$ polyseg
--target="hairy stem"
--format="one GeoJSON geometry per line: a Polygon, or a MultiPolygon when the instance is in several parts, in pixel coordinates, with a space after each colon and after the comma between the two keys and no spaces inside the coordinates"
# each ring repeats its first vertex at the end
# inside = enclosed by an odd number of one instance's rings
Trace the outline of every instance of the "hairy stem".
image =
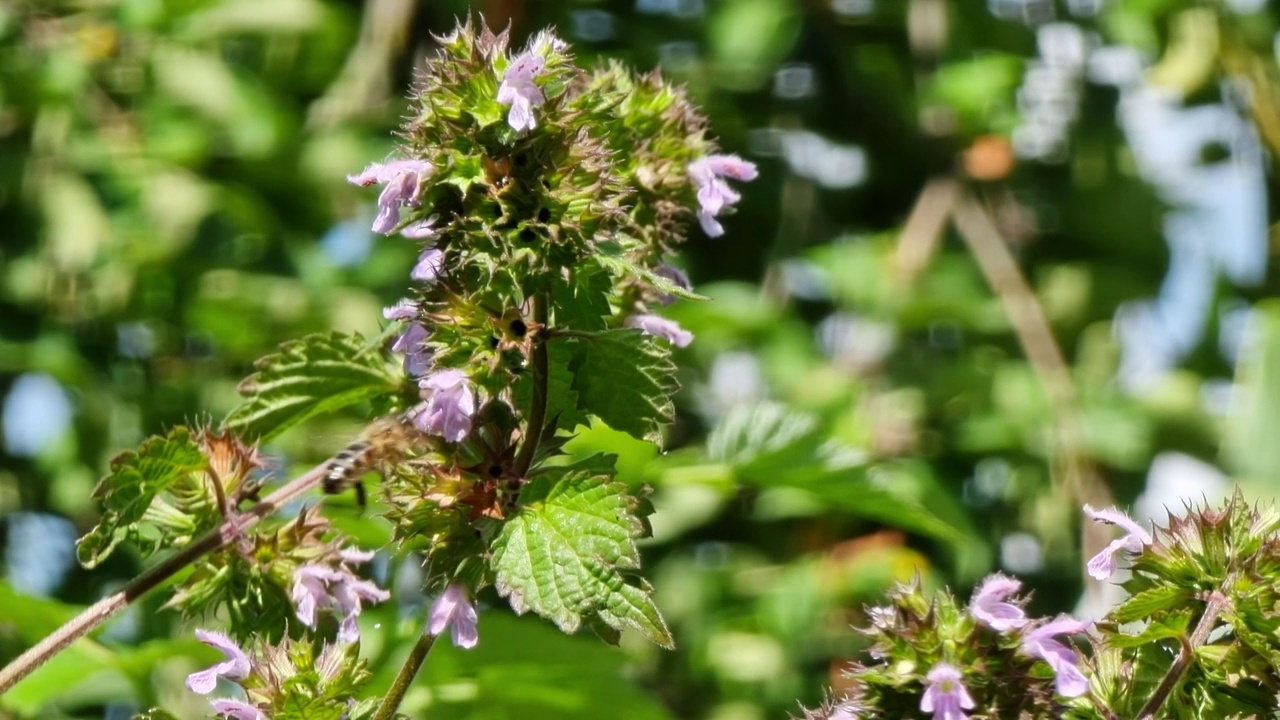
{"type": "Polygon", "coordinates": [[[374,716],[374,720],[392,720],[398,708],[435,642],[436,637],[425,628],[422,635],[414,645],[374,716]]]}
{"type": "Polygon", "coordinates": [[[540,327],[533,348],[533,362],[534,382],[531,412],[523,441],[515,461],[515,469],[521,477],[526,476],[533,462],[544,427],[548,398],[549,355],[547,345],[546,328],[549,321],[549,311],[545,294],[539,293],[533,295],[534,322],[540,327]]]}
{"type": "MultiPolygon", "coordinates": [[[[1193,664],[1196,650],[1206,643],[1221,613],[1230,602],[1229,598],[1221,591],[1213,591],[1206,603],[1206,607],[1189,640],[1183,641],[1179,654],[1147,702],[1137,715],[1137,720],[1153,720],[1178,683],[1193,664]]],[[[1224,583],[1224,587],[1230,586],[1224,583]]]]}
{"type": "Polygon", "coordinates": [[[130,604],[204,555],[225,546],[240,536],[244,531],[321,481],[328,462],[313,468],[280,488],[245,512],[233,515],[219,526],[200,536],[176,553],[144,572],[115,593],[100,600],[60,627],[0,670],[0,694],[4,693],[55,655],[111,618],[130,604]]]}

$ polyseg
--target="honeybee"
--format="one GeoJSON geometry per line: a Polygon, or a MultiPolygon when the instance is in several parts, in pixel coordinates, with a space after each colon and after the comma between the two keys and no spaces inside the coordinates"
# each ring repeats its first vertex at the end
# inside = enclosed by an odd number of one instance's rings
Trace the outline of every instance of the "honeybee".
{"type": "Polygon", "coordinates": [[[362,432],[360,437],[338,453],[329,461],[322,482],[323,491],[328,494],[338,494],[350,487],[354,487],[358,504],[362,508],[367,507],[367,495],[362,478],[368,472],[385,472],[386,466],[405,455],[412,442],[420,433],[414,425],[410,414],[404,413],[399,415],[380,418],[374,421],[362,432]]]}

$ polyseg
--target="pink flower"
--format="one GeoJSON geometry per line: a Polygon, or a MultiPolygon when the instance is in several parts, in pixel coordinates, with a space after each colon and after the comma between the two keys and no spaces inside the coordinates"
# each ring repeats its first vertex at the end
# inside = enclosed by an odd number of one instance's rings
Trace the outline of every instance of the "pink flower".
{"type": "Polygon", "coordinates": [[[926,677],[928,684],[920,704],[920,711],[933,714],[933,720],[964,720],[968,717],[962,710],[975,708],[975,704],[962,682],[963,674],[952,665],[940,661],[932,668],[926,677]]]}
{"type": "Polygon", "coordinates": [[[392,351],[405,354],[404,366],[405,372],[412,377],[420,377],[429,371],[432,360],[432,352],[425,344],[430,336],[429,332],[422,324],[412,321],[392,346],[392,351]]]}
{"type": "Polygon", "coordinates": [[[442,250],[435,248],[426,248],[419,256],[417,262],[410,275],[411,279],[430,284],[434,284],[442,269],[445,257],[442,250]]]}
{"type": "Polygon", "coordinates": [[[451,628],[451,638],[454,645],[466,649],[472,648],[478,643],[477,611],[470,601],[466,587],[462,584],[456,582],[450,584],[433,605],[429,613],[428,628],[429,633],[434,636],[441,635],[447,626],[451,628]]]}
{"type": "Polygon", "coordinates": [[[1152,536],[1148,531],[1123,513],[1115,509],[1095,510],[1087,504],[1082,509],[1092,520],[1120,527],[1127,533],[1114,541],[1087,562],[1088,575],[1100,580],[1109,578],[1115,570],[1114,554],[1122,550],[1135,554],[1140,553],[1144,546],[1152,543],[1152,536]]]}
{"type": "Polygon", "coordinates": [[[384,308],[383,313],[384,318],[388,320],[404,320],[413,319],[417,317],[419,309],[418,303],[405,299],[401,299],[396,305],[384,308]]]}
{"type": "Polygon", "coordinates": [[[419,203],[417,197],[419,186],[431,173],[433,169],[432,164],[419,160],[406,159],[372,164],[359,174],[347,176],[348,182],[364,187],[377,183],[386,185],[378,199],[379,212],[372,225],[372,231],[384,234],[390,234],[400,222],[400,207],[405,206],[418,207],[419,203]]]}
{"type": "Polygon", "coordinates": [[[626,326],[640,329],[643,333],[658,337],[662,337],[678,347],[686,347],[693,341],[694,337],[692,333],[682,329],[676,322],[655,315],[645,314],[636,314],[627,318],[625,322],[626,326]]]}
{"type": "Polygon", "coordinates": [[[425,239],[435,237],[437,230],[434,226],[435,216],[411,223],[403,228],[400,233],[403,237],[410,239],[425,239]]]}
{"type": "Polygon", "coordinates": [[[197,629],[195,633],[198,640],[221,651],[226,659],[205,670],[190,674],[185,682],[190,691],[205,696],[215,689],[218,677],[225,677],[232,680],[242,680],[250,674],[250,663],[246,654],[231,640],[227,636],[217,632],[197,629]]]}
{"type": "Polygon", "coordinates": [[[414,424],[424,432],[440,436],[451,442],[461,442],[472,430],[472,417],[476,410],[475,394],[465,373],[460,370],[450,368],[438,371],[419,381],[419,387],[429,393],[428,401],[414,414],[414,424]]]}
{"type": "Polygon", "coordinates": [[[1066,616],[1061,616],[1032,630],[1022,638],[1021,650],[1030,656],[1044,660],[1054,670],[1056,677],[1056,690],[1059,695],[1066,697],[1078,697],[1088,690],[1088,681],[1078,667],[1078,658],[1074,650],[1056,639],[1058,635],[1082,633],[1087,629],[1088,624],[1066,616]]]}
{"type": "Polygon", "coordinates": [[[266,720],[266,716],[252,704],[236,700],[226,699],[214,699],[210,703],[214,710],[220,715],[237,720],[266,720]]]}
{"type": "Polygon", "coordinates": [[[517,131],[532,130],[536,125],[532,108],[543,105],[546,97],[534,81],[536,77],[545,67],[545,60],[540,56],[527,52],[514,59],[508,67],[498,91],[497,99],[500,104],[511,106],[508,116],[508,124],[517,131]]]}
{"type": "Polygon", "coordinates": [[[758,174],[754,164],[733,155],[710,155],[694,161],[688,166],[688,173],[697,188],[697,198],[699,203],[698,218],[705,232],[712,237],[717,237],[723,234],[723,227],[715,218],[726,208],[733,206],[740,200],[740,195],[729,187],[722,178],[729,178],[746,181],[756,178],[758,174]]]}
{"type": "Polygon", "coordinates": [[[320,564],[307,564],[295,570],[291,598],[295,605],[295,614],[304,625],[314,629],[318,610],[331,608],[342,616],[337,637],[339,642],[348,643],[359,639],[358,617],[362,610],[362,601],[381,602],[390,598],[390,593],[355,575],[346,565],[367,562],[373,557],[374,553],[348,549],[341,552],[341,560],[336,566],[320,564]]]}
{"type": "Polygon", "coordinates": [[[1021,627],[1027,623],[1024,611],[1016,605],[1004,601],[1008,597],[1020,589],[1020,581],[998,574],[994,574],[987,577],[972,598],[970,605],[970,613],[978,620],[999,632],[1004,632],[1021,627]]]}

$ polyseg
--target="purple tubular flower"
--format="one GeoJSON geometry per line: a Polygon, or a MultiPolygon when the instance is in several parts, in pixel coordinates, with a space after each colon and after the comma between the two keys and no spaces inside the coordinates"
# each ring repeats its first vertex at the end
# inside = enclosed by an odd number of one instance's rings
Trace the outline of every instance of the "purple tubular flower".
{"type": "Polygon", "coordinates": [[[406,299],[402,299],[395,305],[383,309],[383,317],[388,320],[407,320],[416,318],[419,310],[418,304],[412,301],[406,299]]]}
{"type": "Polygon", "coordinates": [[[454,645],[466,649],[472,648],[478,643],[477,611],[471,602],[465,585],[456,582],[450,584],[445,591],[435,602],[430,611],[428,621],[428,630],[431,635],[439,636],[447,627],[451,627],[451,638],[454,645]]]}
{"type": "Polygon", "coordinates": [[[705,232],[712,237],[717,237],[723,234],[723,227],[715,218],[726,208],[735,205],[740,199],[740,195],[729,187],[722,178],[731,178],[737,180],[748,181],[757,177],[758,173],[755,164],[733,155],[710,155],[694,161],[688,166],[688,174],[697,187],[697,197],[700,207],[697,214],[700,223],[705,232]]]}
{"type": "Polygon", "coordinates": [[[933,720],[966,720],[967,716],[963,710],[975,708],[975,703],[962,682],[963,676],[959,670],[950,664],[939,662],[931,669],[926,677],[928,684],[920,704],[920,711],[933,714],[933,720]]]}
{"type": "Polygon", "coordinates": [[[207,695],[215,689],[218,677],[225,677],[232,680],[244,679],[250,672],[250,663],[246,654],[227,636],[217,632],[197,629],[195,633],[198,640],[219,650],[225,655],[225,660],[205,670],[191,674],[187,677],[186,684],[189,690],[201,695],[207,695]]]}
{"type": "Polygon", "coordinates": [[[686,347],[693,341],[694,337],[692,333],[683,329],[675,322],[659,316],[647,314],[636,314],[627,318],[625,326],[640,329],[643,333],[664,338],[678,347],[686,347]]]}
{"type": "Polygon", "coordinates": [[[975,618],[998,632],[1004,632],[1021,627],[1028,622],[1023,609],[1011,603],[1005,602],[1006,598],[1019,590],[1021,585],[1018,580],[998,574],[994,574],[987,577],[971,599],[970,612],[975,618]]]}
{"type": "Polygon", "coordinates": [[[266,716],[252,704],[236,700],[226,699],[216,699],[210,701],[211,706],[219,715],[238,720],[266,720],[266,716]]]}
{"type": "Polygon", "coordinates": [[[373,554],[349,549],[340,553],[341,559],[337,566],[314,564],[305,565],[295,570],[291,598],[294,602],[296,616],[306,626],[315,629],[317,610],[331,608],[341,615],[338,637],[339,642],[350,643],[359,639],[357,620],[365,601],[376,603],[389,599],[390,593],[365,580],[360,579],[347,567],[347,563],[362,563],[372,559],[373,554]]]}
{"type": "Polygon", "coordinates": [[[451,442],[460,442],[470,433],[472,426],[472,417],[476,410],[476,400],[470,381],[461,370],[449,368],[438,371],[419,381],[419,387],[429,392],[427,403],[414,415],[414,424],[424,432],[440,436],[451,442]]]}
{"type": "Polygon", "coordinates": [[[540,106],[545,102],[545,96],[534,81],[536,77],[545,67],[545,60],[540,56],[530,53],[525,53],[514,59],[508,67],[498,91],[497,100],[501,105],[510,105],[508,124],[517,131],[532,130],[536,125],[532,108],[540,106]]]}
{"type": "Polygon", "coordinates": [[[426,248],[419,256],[416,264],[410,274],[411,279],[433,285],[441,272],[445,257],[442,250],[435,248],[426,248]]]}
{"type": "Polygon", "coordinates": [[[425,342],[429,339],[430,333],[424,326],[416,322],[411,322],[392,346],[392,351],[405,354],[404,366],[405,372],[412,377],[418,377],[427,373],[431,366],[432,356],[430,349],[425,346],[425,342]]]}
{"type": "Polygon", "coordinates": [[[384,234],[390,234],[400,222],[400,207],[405,206],[417,207],[419,203],[417,195],[420,184],[429,176],[433,169],[432,165],[424,161],[407,159],[371,164],[361,174],[347,176],[348,182],[364,187],[377,183],[386,185],[378,199],[379,212],[372,226],[372,231],[384,234]]]}
{"type": "Polygon", "coordinates": [[[428,218],[411,223],[403,228],[400,233],[403,237],[410,239],[425,239],[435,237],[437,230],[434,226],[434,217],[428,218]]]}
{"type": "Polygon", "coordinates": [[[1088,561],[1087,566],[1088,573],[1091,577],[1101,580],[1109,578],[1115,570],[1114,554],[1122,550],[1135,554],[1140,553],[1144,546],[1152,543],[1152,536],[1147,530],[1123,513],[1114,509],[1095,510],[1086,504],[1083,509],[1086,515],[1095,521],[1117,526],[1125,531],[1125,535],[1113,541],[1104,549],[1088,561]]]}
{"type": "Polygon", "coordinates": [[[1082,633],[1088,628],[1088,624],[1066,616],[1062,616],[1028,632],[1022,639],[1021,648],[1027,655],[1044,660],[1055,671],[1056,681],[1056,692],[1063,697],[1077,697],[1084,694],[1088,688],[1088,681],[1078,667],[1078,659],[1075,650],[1055,638],[1059,635],[1082,633]]]}

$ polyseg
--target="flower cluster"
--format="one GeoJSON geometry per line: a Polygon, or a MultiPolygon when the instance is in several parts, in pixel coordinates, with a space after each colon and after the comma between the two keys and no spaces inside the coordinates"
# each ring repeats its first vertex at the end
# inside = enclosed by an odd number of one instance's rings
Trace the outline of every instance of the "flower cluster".
{"type": "Polygon", "coordinates": [[[331,609],[341,617],[337,638],[339,642],[350,643],[359,640],[359,630],[357,620],[361,612],[363,602],[381,602],[389,599],[390,594],[369,581],[361,579],[352,572],[348,565],[366,563],[374,557],[374,553],[350,549],[340,551],[340,561],[334,564],[320,564],[316,563],[304,565],[295,571],[291,595],[297,618],[306,626],[314,630],[317,625],[317,610],[331,609]]]}
{"type": "Polygon", "coordinates": [[[908,717],[919,711],[936,720],[965,720],[973,710],[985,717],[1058,717],[1063,704],[1086,693],[1089,685],[1080,668],[1077,651],[1061,638],[1086,632],[1087,624],[1064,616],[1044,621],[1028,618],[1018,593],[1022,585],[1015,579],[997,574],[986,578],[963,609],[944,591],[929,599],[918,584],[899,586],[891,595],[891,604],[868,609],[869,627],[858,631],[871,639],[871,662],[854,664],[848,694],[823,715],[808,714],[807,718],[908,717]]]}
{"type": "Polygon", "coordinates": [[[276,717],[337,717],[333,709],[349,706],[347,699],[367,681],[368,674],[350,646],[324,644],[317,649],[309,639],[284,641],[277,645],[260,644],[253,657],[226,636],[216,632],[196,630],[197,639],[223,652],[225,660],[188,676],[186,684],[190,691],[206,696],[214,691],[220,677],[236,682],[244,699],[218,698],[210,700],[210,705],[219,715],[238,720],[265,720],[276,717]]]}

